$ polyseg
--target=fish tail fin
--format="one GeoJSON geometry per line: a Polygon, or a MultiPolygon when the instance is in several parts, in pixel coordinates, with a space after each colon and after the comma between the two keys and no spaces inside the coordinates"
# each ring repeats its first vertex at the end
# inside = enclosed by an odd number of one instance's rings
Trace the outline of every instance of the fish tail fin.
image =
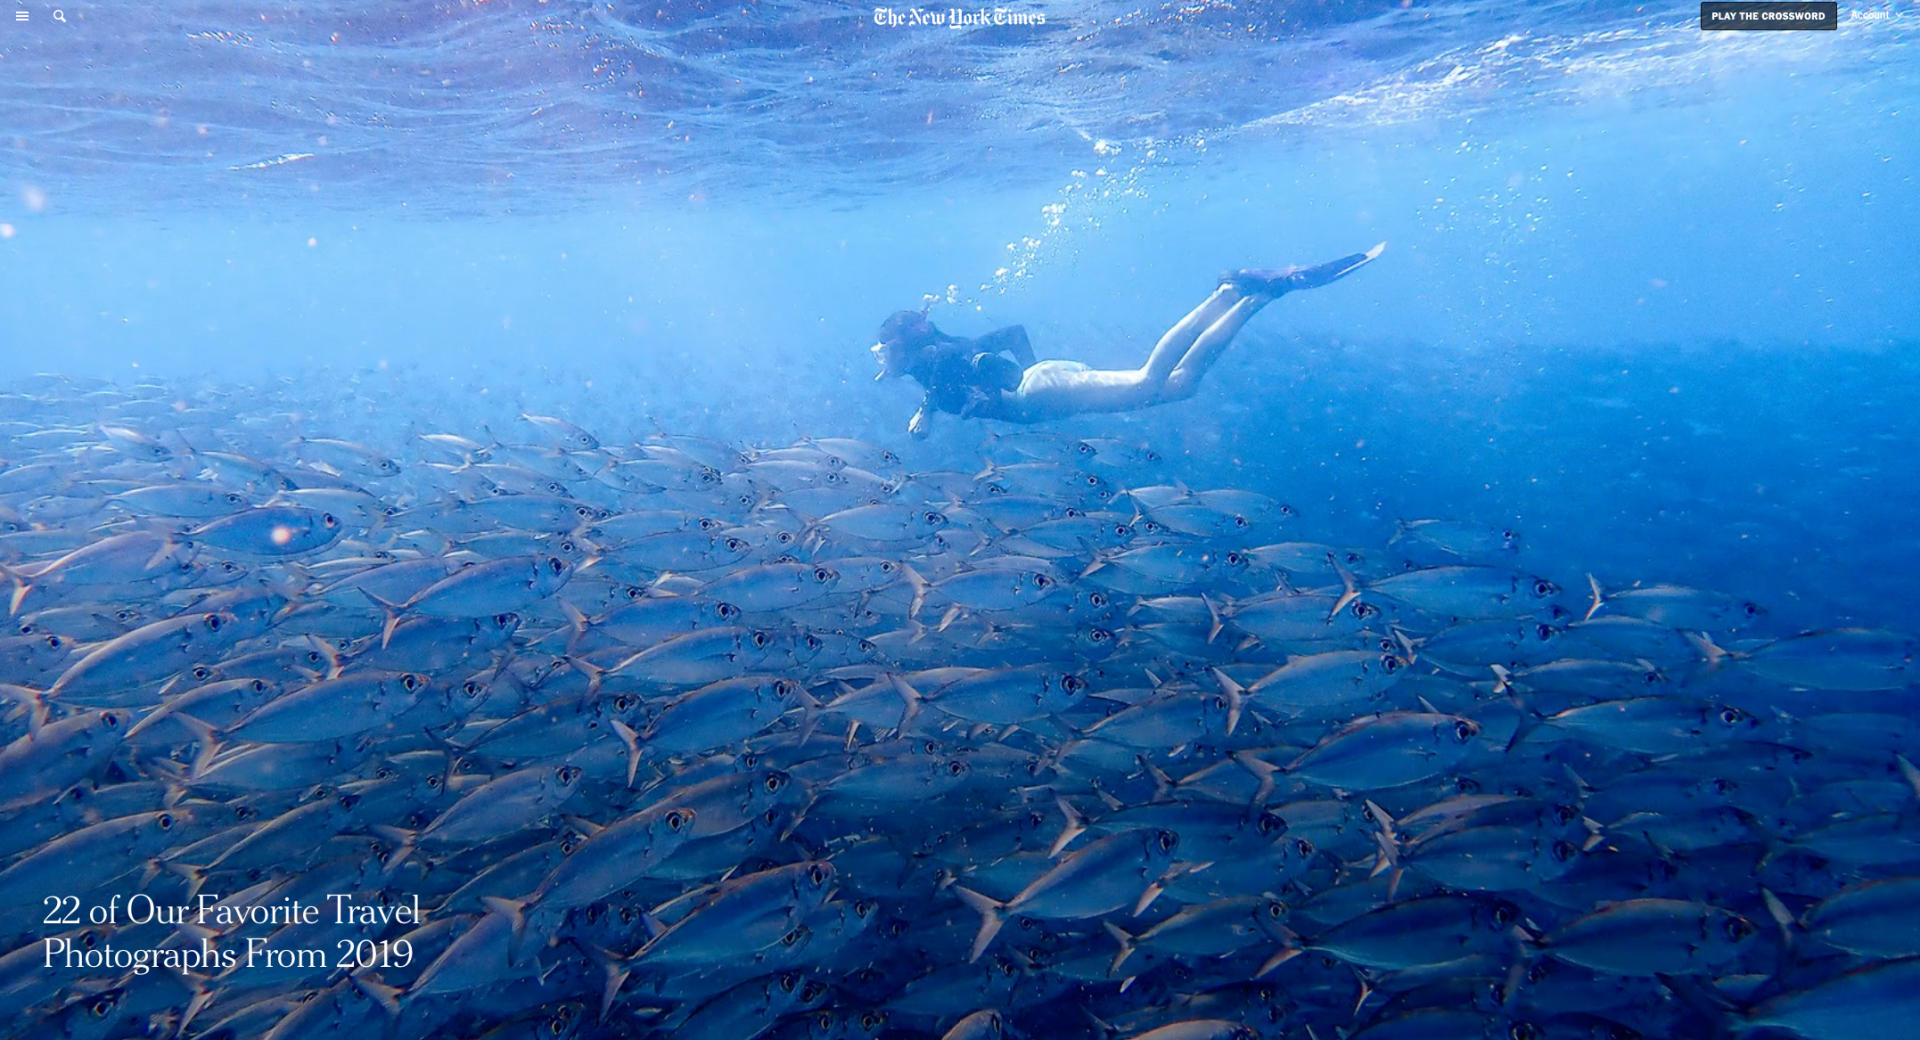
{"type": "Polygon", "coordinates": [[[509,963],[519,963],[522,959],[522,948],[527,929],[524,902],[497,896],[482,896],[481,901],[489,912],[499,914],[507,919],[511,927],[512,940],[509,949],[509,963]]]}
{"type": "Polygon", "coordinates": [[[401,606],[362,588],[361,593],[378,605],[387,617],[382,627],[380,647],[386,649],[401,618],[401,606]]]}
{"type": "Polygon", "coordinates": [[[992,942],[1006,920],[1005,904],[956,884],[950,888],[967,906],[981,915],[981,926],[972,946],[968,963],[976,962],[992,942]]]}
{"type": "Polygon", "coordinates": [[[1203,592],[1200,597],[1209,612],[1209,630],[1207,640],[1208,644],[1212,644],[1224,628],[1224,623],[1219,609],[1210,597],[1203,592]]]}
{"type": "Polygon", "coordinates": [[[1261,758],[1249,751],[1235,752],[1231,757],[1235,762],[1258,779],[1260,783],[1250,803],[1250,809],[1256,810],[1263,806],[1275,787],[1275,779],[1281,768],[1261,758]]]}
{"type": "Polygon", "coordinates": [[[1369,876],[1373,877],[1391,871],[1399,871],[1399,839],[1394,827],[1394,821],[1387,811],[1369,798],[1364,802],[1367,815],[1376,826],[1375,841],[1378,854],[1375,865],[1369,876]]]}
{"type": "Polygon", "coordinates": [[[630,973],[626,960],[598,945],[576,937],[568,939],[602,970],[604,978],[598,1014],[601,1020],[605,1019],[630,973]]]}
{"type": "Polygon", "coordinates": [[[403,1004],[404,992],[401,988],[387,984],[376,975],[370,972],[361,972],[348,975],[351,982],[360,992],[380,1005],[390,1017],[397,1017],[401,1012],[403,1004]]]}
{"type": "Polygon", "coordinates": [[[19,616],[22,604],[33,587],[27,578],[13,569],[0,564],[0,576],[12,582],[14,587],[9,602],[9,617],[19,616]]]}
{"type": "Polygon", "coordinates": [[[1116,976],[1122,966],[1132,955],[1136,947],[1136,938],[1110,921],[1103,921],[1102,925],[1107,934],[1114,939],[1118,947],[1116,954],[1108,969],[1109,977],[1116,976]]]}
{"type": "Polygon", "coordinates": [[[1333,618],[1360,596],[1358,580],[1355,575],[1342,564],[1333,552],[1328,552],[1327,560],[1342,581],[1343,592],[1328,613],[1329,621],[1333,618]]]}
{"type": "Polygon", "coordinates": [[[569,655],[573,654],[579,643],[586,635],[591,628],[591,620],[580,608],[562,597],[558,602],[566,618],[569,627],[566,647],[569,655]]]}
{"type": "Polygon", "coordinates": [[[1233,735],[1243,714],[1246,702],[1246,690],[1236,681],[1224,673],[1221,669],[1215,667],[1210,669],[1228,703],[1228,714],[1227,735],[1233,735]]]}
{"type": "Polygon", "coordinates": [[[612,727],[625,747],[627,752],[626,785],[631,788],[637,775],[641,754],[637,733],[622,720],[612,719],[612,727]]]}
{"type": "Polygon", "coordinates": [[[889,678],[894,689],[903,698],[904,706],[900,722],[896,732],[901,735],[905,734],[913,721],[917,718],[924,704],[924,699],[921,694],[896,673],[889,673],[889,678]]]}
{"type": "Polygon", "coordinates": [[[633,658],[626,659],[612,669],[603,668],[590,662],[583,658],[570,656],[568,660],[573,667],[588,677],[588,696],[597,696],[602,686],[605,675],[630,662],[633,658]]]}
{"type": "Polygon", "coordinates": [[[911,602],[914,606],[913,612],[917,612],[918,606],[924,600],[928,585],[924,577],[903,560],[899,565],[903,576],[912,592],[911,602]]]}
{"type": "Polygon", "coordinates": [[[1598,580],[1589,572],[1586,576],[1589,585],[1591,596],[1591,604],[1582,620],[1590,620],[1600,609],[1604,601],[1604,596],[1602,588],[1598,580]]]}
{"type": "Polygon", "coordinates": [[[1086,830],[1085,820],[1063,796],[1056,796],[1056,802],[1066,821],[1060,833],[1049,848],[1049,858],[1057,858],[1066,846],[1086,830]]]}
{"type": "Polygon", "coordinates": [[[1178,782],[1144,755],[1138,755],[1136,760],[1148,774],[1154,785],[1154,791],[1149,803],[1158,804],[1173,801],[1174,795],[1178,788],[1178,782]]]}

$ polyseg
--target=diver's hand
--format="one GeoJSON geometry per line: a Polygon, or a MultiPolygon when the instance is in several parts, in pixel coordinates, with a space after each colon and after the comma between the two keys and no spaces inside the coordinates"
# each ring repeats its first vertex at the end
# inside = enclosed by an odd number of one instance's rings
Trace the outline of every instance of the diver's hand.
{"type": "Polygon", "coordinates": [[[917,439],[925,439],[930,432],[930,420],[925,408],[915,412],[909,421],[908,431],[911,436],[917,439]]]}

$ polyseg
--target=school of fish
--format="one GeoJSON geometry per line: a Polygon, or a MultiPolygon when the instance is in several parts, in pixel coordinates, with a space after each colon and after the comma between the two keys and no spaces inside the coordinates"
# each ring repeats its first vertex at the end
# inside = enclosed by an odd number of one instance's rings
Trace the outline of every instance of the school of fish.
{"type": "Polygon", "coordinates": [[[1444,518],[1407,519],[1388,545],[1296,541],[1290,505],[1246,490],[1185,487],[1147,445],[1034,431],[988,433],[977,469],[910,467],[884,445],[830,437],[760,448],[670,433],[614,444],[560,416],[524,414],[509,427],[396,430],[350,381],[218,388],[41,377],[0,393],[0,695],[0,988],[18,1037],[1049,1037],[1142,1040],[1796,1036],[1814,1040],[1903,1035],[1920,1011],[1920,807],[1913,634],[1867,628],[1791,629],[1767,608],[1702,589],[1528,572],[1517,533],[1444,518]]]}

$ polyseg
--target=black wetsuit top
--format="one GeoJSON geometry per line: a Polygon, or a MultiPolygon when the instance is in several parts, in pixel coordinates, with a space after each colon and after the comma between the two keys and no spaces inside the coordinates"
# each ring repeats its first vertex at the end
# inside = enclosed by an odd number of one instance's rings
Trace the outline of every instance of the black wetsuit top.
{"type": "Polygon", "coordinates": [[[978,394],[992,395],[1018,389],[1025,368],[1035,362],[1024,327],[1011,326],[972,340],[943,336],[940,341],[922,347],[906,371],[927,390],[923,407],[958,415],[965,414],[967,407],[978,394]],[[1016,360],[1010,360],[1002,352],[1011,353],[1016,360]]]}

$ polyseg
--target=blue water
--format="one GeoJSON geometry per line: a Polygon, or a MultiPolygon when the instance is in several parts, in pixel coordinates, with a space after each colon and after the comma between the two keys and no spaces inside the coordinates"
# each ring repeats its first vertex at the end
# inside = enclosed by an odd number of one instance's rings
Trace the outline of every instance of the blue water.
{"type": "MultiPolygon", "coordinates": [[[[1558,564],[1617,580],[1685,580],[1806,607],[1805,624],[1913,617],[1910,452],[1920,400],[1913,349],[1920,304],[1909,266],[1920,213],[1914,6],[1847,3],[1837,33],[1702,33],[1688,4],[1029,4],[1048,24],[971,30],[875,25],[872,12],[789,4],[438,4],[398,13],[319,5],[261,11],[216,4],[87,4],[0,28],[0,255],[6,374],[294,376],[375,367],[487,386],[507,404],[563,410],[618,435],[665,428],[761,441],[824,433],[902,442],[914,389],[869,382],[871,328],[889,311],[937,296],[933,318],[961,334],[1024,322],[1041,354],[1127,367],[1229,267],[1322,260],[1385,239],[1389,253],[1362,277],[1263,313],[1199,399],[1136,416],[1062,423],[1073,434],[1124,426],[1172,447],[1183,472],[1286,493],[1325,537],[1357,541],[1398,516],[1456,515],[1524,525],[1558,564]]],[[[947,422],[931,447],[971,455],[976,431],[947,422]]]]}
{"type": "Polygon", "coordinates": [[[82,3],[55,10],[32,0],[28,24],[0,20],[0,388],[37,373],[189,385],[288,381],[327,416],[344,377],[383,410],[354,421],[393,432],[504,430],[521,411],[566,417],[615,444],[663,430],[773,446],[807,436],[860,437],[902,452],[909,468],[979,468],[981,425],[943,416],[924,444],[905,434],[919,390],[875,380],[867,347],[886,314],[930,302],[933,320],[962,336],[1024,323],[1039,355],[1128,368],[1230,268],[1324,261],[1386,240],[1382,259],[1338,285],[1285,299],[1257,317],[1193,400],[1126,416],[1080,417],[1050,428],[1152,443],[1166,459],[1137,482],[1254,488],[1295,507],[1300,539],[1377,547],[1401,520],[1438,516],[1524,531],[1523,565],[1571,587],[1667,582],[1723,591],[1765,606],[1773,634],[1838,625],[1920,630],[1914,446],[1920,443],[1920,183],[1920,6],[1844,1],[1835,33],[1701,33],[1693,3],[1352,2],[1300,4],[1020,0],[1046,24],[975,29],[876,25],[872,7],[802,3],[82,3]]]}

